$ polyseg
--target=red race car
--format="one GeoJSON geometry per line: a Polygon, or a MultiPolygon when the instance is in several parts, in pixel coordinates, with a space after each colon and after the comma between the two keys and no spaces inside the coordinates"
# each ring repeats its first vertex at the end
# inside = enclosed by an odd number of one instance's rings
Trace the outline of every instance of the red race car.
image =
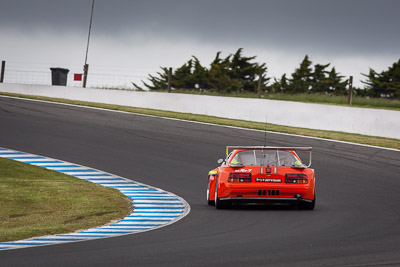
{"type": "Polygon", "coordinates": [[[310,168],[311,164],[311,147],[278,147],[256,146],[228,146],[226,152],[227,155],[225,160],[221,159],[217,161],[221,166],[210,171],[208,177],[207,199],[208,205],[215,205],[217,209],[229,208],[234,203],[261,203],[268,204],[281,203],[296,204],[302,209],[310,210],[314,209],[316,200],[315,189],[315,179],[314,170],[310,168]],[[295,151],[309,152],[309,164],[305,166],[295,151]]]}

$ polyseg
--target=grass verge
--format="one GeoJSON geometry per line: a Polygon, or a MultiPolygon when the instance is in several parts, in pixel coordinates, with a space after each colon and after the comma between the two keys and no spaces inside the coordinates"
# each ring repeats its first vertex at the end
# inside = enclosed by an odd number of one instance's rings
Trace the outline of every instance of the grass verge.
{"type": "Polygon", "coordinates": [[[203,115],[165,111],[151,109],[139,108],[115,105],[71,100],[56,98],[43,97],[8,93],[0,93],[2,95],[32,99],[41,100],[85,106],[136,113],[163,117],[172,118],[224,125],[246,128],[293,134],[330,139],[377,146],[391,148],[400,149],[400,139],[396,139],[370,136],[340,132],[318,130],[285,126],[255,122],[229,119],[222,118],[203,115]]]}
{"type": "MultiPolygon", "coordinates": [[[[261,98],[264,99],[290,101],[309,103],[320,104],[327,104],[331,105],[348,106],[348,96],[339,96],[322,94],[318,93],[310,94],[303,93],[301,94],[289,94],[267,93],[263,93],[261,98]]],[[[359,96],[353,96],[352,105],[351,107],[372,108],[379,109],[400,110],[400,100],[396,99],[370,98],[363,97],[359,96]]],[[[214,91],[210,91],[200,92],[197,90],[175,90],[172,92],[177,93],[188,94],[207,95],[214,96],[231,97],[254,98],[258,97],[256,93],[243,92],[237,93],[221,93],[214,91]]],[[[156,92],[168,92],[165,90],[153,91],[156,92]]]]}
{"type": "Polygon", "coordinates": [[[8,159],[0,158],[0,242],[13,241],[39,236],[73,232],[77,230],[85,229],[106,224],[113,220],[124,218],[130,212],[131,206],[129,199],[117,190],[101,186],[53,171],[8,159]]]}

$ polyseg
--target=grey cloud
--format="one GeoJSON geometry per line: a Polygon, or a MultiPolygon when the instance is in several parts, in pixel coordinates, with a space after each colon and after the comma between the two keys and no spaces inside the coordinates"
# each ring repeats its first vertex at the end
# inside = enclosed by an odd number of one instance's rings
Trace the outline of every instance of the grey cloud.
{"type": "MultiPolygon", "coordinates": [[[[139,1],[117,0],[97,0],[95,6],[93,33],[116,38],[122,34],[144,34],[172,38],[195,39],[201,42],[221,44],[239,42],[261,47],[277,47],[287,49],[297,49],[317,51],[325,53],[369,53],[400,54],[400,17],[397,13],[400,9],[400,1],[392,0],[272,0],[268,1],[256,0],[241,1],[237,0],[145,0],[139,1]]],[[[76,0],[65,1],[57,0],[2,0],[0,12],[0,26],[14,27],[27,32],[43,27],[58,31],[87,32],[91,4],[91,0],[80,1],[76,0]]]]}

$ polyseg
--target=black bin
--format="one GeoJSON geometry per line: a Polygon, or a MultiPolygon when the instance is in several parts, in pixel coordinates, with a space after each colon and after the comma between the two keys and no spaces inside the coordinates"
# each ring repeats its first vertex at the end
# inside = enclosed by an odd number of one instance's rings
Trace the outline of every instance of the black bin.
{"type": "Polygon", "coordinates": [[[52,85],[57,85],[66,86],[67,84],[67,76],[69,71],[68,69],[60,68],[50,68],[50,69],[52,73],[52,85]]]}

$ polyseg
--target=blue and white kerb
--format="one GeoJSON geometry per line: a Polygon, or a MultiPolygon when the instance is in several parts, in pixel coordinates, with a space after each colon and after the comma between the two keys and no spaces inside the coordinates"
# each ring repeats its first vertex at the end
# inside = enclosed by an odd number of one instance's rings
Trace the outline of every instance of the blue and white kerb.
{"type": "Polygon", "coordinates": [[[0,157],[11,159],[57,171],[68,175],[100,185],[117,189],[132,200],[133,211],[130,215],[115,223],[78,232],[33,238],[17,241],[0,243],[0,250],[12,249],[55,244],[88,240],[138,233],[155,229],[169,225],[185,217],[190,211],[190,206],[185,200],[176,195],[166,191],[98,170],[67,162],[8,149],[0,148],[0,157]]]}

